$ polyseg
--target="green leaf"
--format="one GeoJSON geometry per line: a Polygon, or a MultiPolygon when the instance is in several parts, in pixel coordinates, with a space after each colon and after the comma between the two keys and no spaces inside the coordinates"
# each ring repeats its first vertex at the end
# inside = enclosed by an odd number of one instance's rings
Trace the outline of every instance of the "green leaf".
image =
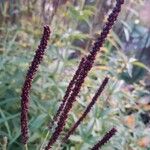
{"type": "Polygon", "coordinates": [[[69,139],[76,142],[82,142],[82,140],[81,136],[77,135],[71,135],[69,139]]]}
{"type": "Polygon", "coordinates": [[[137,61],[133,61],[132,64],[141,68],[142,68],[146,69],[150,74],[150,69],[144,64],[141,62],[137,61]]]}
{"type": "Polygon", "coordinates": [[[36,131],[37,129],[41,127],[44,122],[47,115],[46,114],[42,114],[40,115],[31,123],[30,127],[32,131],[36,131]]]}
{"type": "Polygon", "coordinates": [[[95,123],[95,119],[93,117],[89,122],[87,128],[86,127],[87,135],[87,136],[90,135],[93,129],[95,123]]]}
{"type": "Polygon", "coordinates": [[[6,122],[11,119],[13,119],[19,116],[21,114],[19,113],[18,113],[14,115],[12,115],[8,117],[5,116],[1,109],[0,108],[0,113],[2,117],[0,120],[0,124],[6,122]]]}

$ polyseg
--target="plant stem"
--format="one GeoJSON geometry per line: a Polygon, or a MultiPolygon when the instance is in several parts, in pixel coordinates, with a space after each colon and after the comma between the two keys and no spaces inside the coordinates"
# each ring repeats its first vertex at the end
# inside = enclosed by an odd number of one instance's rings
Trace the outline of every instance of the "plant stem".
{"type": "Polygon", "coordinates": [[[50,133],[49,131],[48,131],[44,139],[44,141],[41,146],[40,149],[41,150],[43,150],[44,145],[50,133]]]}
{"type": "Polygon", "coordinates": [[[5,137],[3,138],[4,142],[4,143],[2,147],[2,150],[7,150],[7,146],[8,140],[7,142],[7,137],[5,137]]]}
{"type": "Polygon", "coordinates": [[[28,148],[27,144],[24,145],[25,149],[26,150],[28,150],[28,148]]]}

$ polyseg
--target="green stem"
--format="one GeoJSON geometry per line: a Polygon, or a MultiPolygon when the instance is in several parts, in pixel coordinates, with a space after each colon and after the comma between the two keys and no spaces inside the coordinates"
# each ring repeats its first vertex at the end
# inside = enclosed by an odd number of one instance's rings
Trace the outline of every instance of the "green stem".
{"type": "Polygon", "coordinates": [[[42,150],[47,139],[50,133],[49,131],[48,131],[44,139],[44,141],[41,146],[40,149],[41,150],[42,150]]]}
{"type": "Polygon", "coordinates": [[[7,150],[7,137],[5,137],[3,138],[4,142],[4,145],[2,146],[2,150],[7,150]]]}
{"type": "Polygon", "coordinates": [[[28,150],[28,148],[27,144],[24,145],[25,149],[26,150],[28,150]]]}

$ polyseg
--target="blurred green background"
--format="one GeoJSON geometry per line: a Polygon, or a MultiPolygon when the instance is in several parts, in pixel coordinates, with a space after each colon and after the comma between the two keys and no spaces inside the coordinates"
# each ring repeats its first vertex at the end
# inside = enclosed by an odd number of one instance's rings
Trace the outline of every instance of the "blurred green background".
{"type": "MultiPolygon", "coordinates": [[[[115,4],[115,0],[21,0],[0,0],[0,150],[19,150],[23,149],[20,136],[20,96],[21,90],[29,64],[33,57],[41,37],[43,24],[47,24],[51,26],[52,33],[44,59],[34,80],[30,96],[30,111],[29,115],[30,121],[30,137],[28,146],[30,150],[39,150],[43,147],[50,137],[47,126],[49,122],[55,114],[64,95],[67,85],[74,73],[82,56],[88,53],[93,42],[101,31],[108,15],[115,4]]],[[[65,133],[79,117],[81,113],[85,109],[99,85],[106,75],[110,75],[111,79],[107,87],[98,101],[86,118],[64,146],[60,147],[59,141],[55,144],[54,149],[75,150],[86,150],[96,143],[112,126],[116,126],[118,133],[101,149],[106,150],[150,150],[150,16],[149,12],[150,8],[150,0],[125,0],[125,3],[117,21],[95,62],[94,66],[86,79],[81,91],[73,108],[69,115],[65,129],[60,138],[61,139],[65,133]]]]}

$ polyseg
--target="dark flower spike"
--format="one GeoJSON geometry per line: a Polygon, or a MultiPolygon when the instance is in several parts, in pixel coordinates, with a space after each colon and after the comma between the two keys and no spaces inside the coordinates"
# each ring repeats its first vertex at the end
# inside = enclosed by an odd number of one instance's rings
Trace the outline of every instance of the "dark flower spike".
{"type": "Polygon", "coordinates": [[[117,0],[116,6],[115,7],[112,12],[109,16],[107,20],[107,22],[102,31],[96,42],[94,44],[92,50],[91,50],[89,55],[85,58],[84,65],[82,65],[83,67],[81,68],[80,75],[79,75],[77,80],[75,84],[73,90],[72,88],[72,92],[69,96],[65,104],[65,106],[59,117],[59,119],[57,123],[57,127],[56,127],[54,132],[51,137],[46,147],[45,146],[45,150],[49,150],[56,141],[57,140],[65,125],[66,119],[68,118],[68,114],[72,107],[72,106],[76,99],[75,99],[79,92],[81,88],[81,86],[84,81],[84,80],[88,73],[91,69],[95,59],[97,52],[101,50],[100,49],[102,46],[107,36],[115,21],[116,20],[119,13],[121,9],[121,5],[125,2],[122,0],[117,0]]]}
{"type": "Polygon", "coordinates": [[[106,77],[103,81],[101,85],[93,97],[91,101],[84,112],[81,116],[75,124],[74,122],[74,124],[65,136],[62,141],[63,141],[64,144],[70,136],[72,133],[73,135],[73,133],[80,124],[90,111],[93,106],[96,102],[99,96],[100,96],[108,82],[109,78],[106,77]]]}
{"type": "Polygon", "coordinates": [[[62,111],[68,98],[69,97],[76,82],[80,74],[81,70],[81,69],[83,66],[85,59],[86,58],[82,58],[82,59],[76,72],[75,73],[75,74],[69,84],[65,93],[65,95],[63,99],[61,104],[60,105],[58,110],[52,121],[51,121],[49,125],[49,129],[50,131],[55,122],[57,122],[58,119],[60,114],[61,114],[62,111]]]}
{"type": "Polygon", "coordinates": [[[99,141],[98,142],[95,146],[94,144],[94,147],[90,150],[98,150],[111,139],[109,138],[113,138],[111,137],[113,136],[116,134],[117,130],[114,128],[113,128],[107,133],[106,133],[104,137],[99,141]]]}
{"type": "Polygon", "coordinates": [[[24,84],[22,89],[21,100],[21,129],[22,143],[26,145],[29,137],[28,120],[29,103],[29,93],[31,88],[33,77],[34,79],[35,73],[36,73],[39,66],[43,58],[44,54],[47,44],[50,34],[51,33],[50,30],[49,26],[45,25],[44,28],[43,35],[37,50],[36,51],[34,58],[30,66],[26,76],[24,84]]]}

